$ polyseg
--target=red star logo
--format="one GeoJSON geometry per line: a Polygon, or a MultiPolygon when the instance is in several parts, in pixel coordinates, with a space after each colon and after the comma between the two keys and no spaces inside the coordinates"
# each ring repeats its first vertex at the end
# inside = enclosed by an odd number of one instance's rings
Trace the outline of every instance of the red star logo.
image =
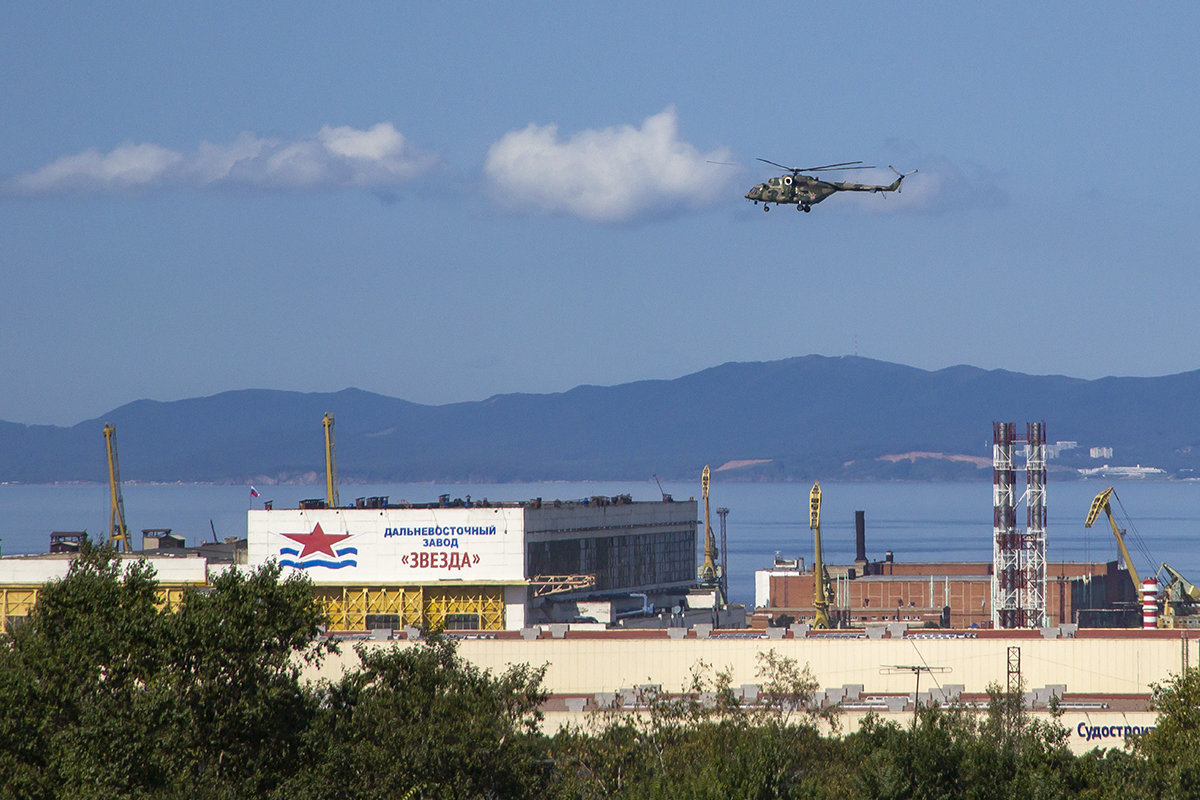
{"type": "Polygon", "coordinates": [[[324,532],[319,521],[310,534],[293,534],[283,533],[282,535],[303,545],[303,549],[298,558],[303,558],[313,553],[325,553],[332,557],[337,557],[333,549],[333,545],[350,537],[350,534],[337,534],[329,535],[324,532]]]}

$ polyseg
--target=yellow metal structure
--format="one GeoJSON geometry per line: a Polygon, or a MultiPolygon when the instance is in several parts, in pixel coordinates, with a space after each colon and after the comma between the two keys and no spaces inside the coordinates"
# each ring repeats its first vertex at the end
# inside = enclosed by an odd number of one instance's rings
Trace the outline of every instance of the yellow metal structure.
{"type": "Polygon", "coordinates": [[[37,599],[40,586],[18,585],[9,585],[0,588],[0,609],[3,613],[3,622],[15,617],[26,617],[30,615],[37,599]]]}
{"type": "Polygon", "coordinates": [[[829,604],[827,580],[823,563],[820,524],[821,492],[818,483],[814,483],[810,496],[810,527],[814,532],[814,564],[813,568],[814,584],[814,607],[815,611],[813,625],[814,629],[827,629],[832,627],[828,612],[829,604]]]}
{"type": "Polygon", "coordinates": [[[362,587],[338,587],[314,586],[315,596],[328,615],[330,630],[347,631],[368,631],[369,617],[382,617],[374,627],[391,627],[416,626],[431,630],[454,629],[504,630],[505,610],[502,587],[465,587],[461,590],[424,587],[376,586],[362,587]]]}
{"type": "Polygon", "coordinates": [[[111,423],[106,423],[103,431],[106,443],[109,480],[111,504],[110,523],[110,534],[109,543],[126,552],[132,552],[132,550],[125,518],[117,452],[115,428],[111,423]]]}
{"type": "Polygon", "coordinates": [[[1114,487],[1109,487],[1097,494],[1092,503],[1085,522],[1085,528],[1091,528],[1101,511],[1105,513],[1134,586],[1135,596],[1140,599],[1142,588],[1140,579],[1125,544],[1124,536],[1125,532],[1118,527],[1111,509],[1110,498],[1114,496],[1114,487]]]}
{"type": "Polygon", "coordinates": [[[535,597],[541,597],[562,592],[575,591],[592,588],[596,586],[596,576],[589,574],[569,574],[567,575],[537,575],[529,580],[529,585],[533,588],[535,597]]]}
{"type": "MultiPolygon", "coordinates": [[[[37,602],[42,585],[25,585],[13,584],[0,586],[0,623],[16,618],[29,616],[37,602]]],[[[202,588],[204,584],[160,584],[156,590],[156,600],[155,604],[158,609],[177,610],[182,602],[184,595],[189,588],[202,588]]]]}
{"type": "MultiPolygon", "coordinates": [[[[367,631],[370,616],[385,617],[380,627],[423,627],[429,630],[456,629],[503,630],[505,626],[505,609],[502,587],[466,587],[459,589],[390,586],[342,587],[314,586],[314,597],[329,615],[331,631],[367,631]]],[[[0,624],[13,618],[28,617],[36,604],[41,585],[0,585],[0,624]]],[[[187,590],[203,587],[197,584],[161,584],[156,591],[156,607],[173,611],[178,609],[187,590]]]]}
{"type": "Polygon", "coordinates": [[[325,441],[326,475],[326,505],[330,508],[339,508],[339,503],[335,444],[333,427],[334,425],[334,416],[326,411],[323,418],[325,441]]]}
{"type": "MultiPolygon", "coordinates": [[[[698,571],[698,579],[704,586],[716,587],[720,592],[720,569],[717,564],[719,554],[712,528],[710,518],[709,494],[710,480],[710,468],[706,464],[702,473],[702,494],[704,505],[705,542],[704,553],[704,561],[698,571]]],[[[722,603],[726,600],[722,597],[718,599],[722,603]]]]}

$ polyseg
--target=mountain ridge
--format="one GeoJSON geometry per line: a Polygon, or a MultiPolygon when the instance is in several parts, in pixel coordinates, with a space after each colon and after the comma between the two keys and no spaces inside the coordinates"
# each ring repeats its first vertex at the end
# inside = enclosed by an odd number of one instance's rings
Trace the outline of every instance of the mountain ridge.
{"type": "Polygon", "coordinates": [[[293,482],[323,471],[322,414],[335,414],[340,478],[348,482],[433,481],[513,482],[517,481],[692,477],[705,463],[756,462],[726,473],[746,480],[965,479],[991,477],[977,462],[991,457],[991,421],[1045,422],[1049,441],[1077,440],[1080,447],[1053,460],[1050,467],[1064,471],[1101,463],[1086,457],[1088,446],[1113,446],[1113,463],[1151,465],[1185,477],[1200,467],[1200,427],[1191,408],[1200,392],[1200,370],[1150,378],[1044,376],[958,365],[931,371],[862,357],[805,355],[773,361],[727,362],[673,379],[649,379],[610,386],[583,384],[562,392],[497,394],[483,400],[429,406],[352,387],[329,393],[246,388],[174,401],[136,400],[69,427],[0,422],[0,481],[34,483],[107,480],[101,433],[104,421],[117,425],[123,478],[130,481],[239,482],[293,482]]]}

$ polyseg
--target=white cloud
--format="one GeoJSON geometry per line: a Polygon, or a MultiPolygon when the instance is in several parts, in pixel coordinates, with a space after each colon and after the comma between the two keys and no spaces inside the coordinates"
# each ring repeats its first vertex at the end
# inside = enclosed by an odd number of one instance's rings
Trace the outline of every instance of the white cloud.
{"type": "Polygon", "coordinates": [[[106,154],[100,154],[94,148],[75,155],[65,156],[35,172],[19,175],[5,185],[21,194],[50,194],[56,192],[60,186],[69,185],[76,191],[102,191],[108,189],[122,191],[152,186],[162,180],[183,159],[179,154],[154,144],[127,144],[119,147],[106,154]]]}
{"type": "Polygon", "coordinates": [[[393,188],[418,176],[437,162],[434,156],[414,149],[390,122],[383,122],[363,131],[346,126],[322,128],[315,136],[292,140],[262,138],[247,131],[228,144],[203,143],[193,152],[177,152],[153,143],[122,145],[104,155],[93,150],[60,158],[39,169],[18,175],[2,184],[6,194],[41,196],[64,194],[104,194],[178,187],[245,187],[281,191],[312,191],[345,187],[373,189],[393,188]]]}
{"type": "Polygon", "coordinates": [[[684,208],[709,206],[731,188],[731,173],[705,161],[728,161],[729,153],[723,148],[705,154],[679,138],[676,110],[670,107],[646,119],[640,129],[627,125],[579,132],[560,141],[557,125],[533,125],[506,134],[490,147],[484,167],[496,197],[509,208],[572,214],[588,221],[621,222],[642,214],[661,214],[684,208]]]}
{"type": "MultiPolygon", "coordinates": [[[[962,166],[943,157],[926,155],[914,157],[895,167],[905,172],[918,167],[918,173],[905,179],[900,193],[882,194],[854,194],[849,201],[864,210],[879,213],[894,213],[904,211],[945,212],[975,208],[993,208],[1005,205],[1009,199],[1000,175],[975,165],[962,166]]],[[[889,168],[845,174],[853,177],[824,178],[828,180],[846,180],[862,183],[889,184],[897,177],[889,168]]]]}

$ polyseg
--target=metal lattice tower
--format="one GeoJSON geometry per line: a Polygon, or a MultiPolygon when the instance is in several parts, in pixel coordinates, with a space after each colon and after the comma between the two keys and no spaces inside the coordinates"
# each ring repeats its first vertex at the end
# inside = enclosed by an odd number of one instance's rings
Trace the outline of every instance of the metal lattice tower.
{"type": "Polygon", "coordinates": [[[1025,627],[1039,627],[1047,626],[1046,585],[1046,471],[1044,422],[1027,423],[1028,455],[1026,465],[1028,500],[1028,525],[1023,542],[1024,568],[1027,594],[1025,598],[1025,627]]]}
{"type": "Polygon", "coordinates": [[[1046,622],[1046,569],[1045,436],[1044,423],[1028,423],[1026,434],[1026,465],[1028,525],[1024,531],[1016,527],[1016,472],[1014,466],[1014,444],[1019,441],[1014,423],[994,422],[994,517],[992,597],[992,620],[995,628],[1019,628],[1042,627],[1046,622]]]}
{"type": "Polygon", "coordinates": [[[1007,649],[1007,690],[1010,695],[1013,695],[1021,689],[1021,652],[1019,646],[1009,646],[1007,649]]]}

